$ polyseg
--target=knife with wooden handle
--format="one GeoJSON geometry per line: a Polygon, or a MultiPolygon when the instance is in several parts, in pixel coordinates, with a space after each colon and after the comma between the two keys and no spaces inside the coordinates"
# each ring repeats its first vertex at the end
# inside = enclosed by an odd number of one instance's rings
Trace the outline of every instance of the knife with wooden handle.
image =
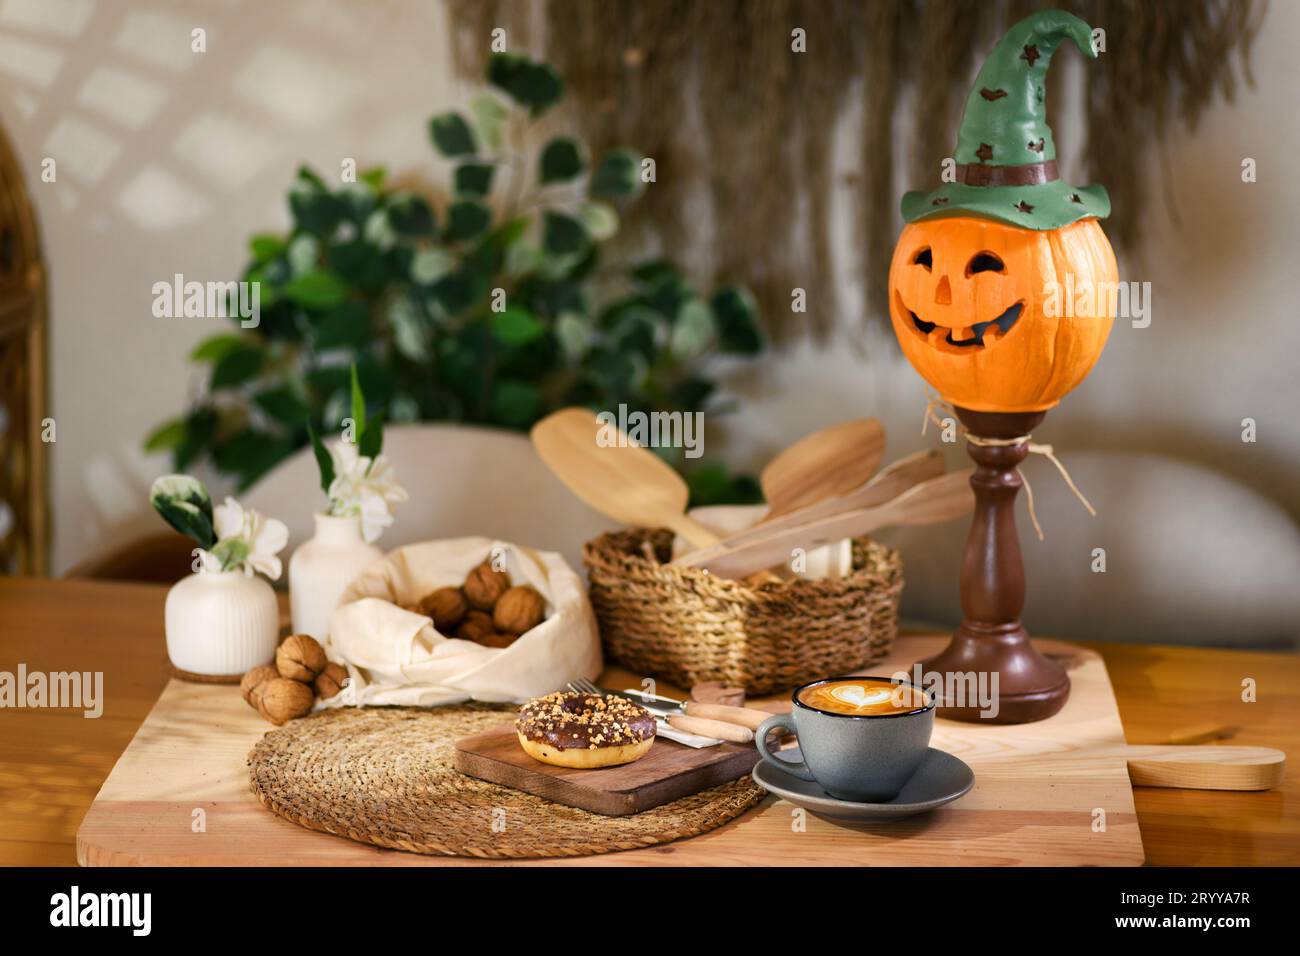
{"type": "Polygon", "coordinates": [[[666,718],[670,727],[689,733],[741,744],[753,743],[754,732],[749,728],[716,720],[682,715],[671,715],[666,718]]]}
{"type": "Polygon", "coordinates": [[[684,714],[688,716],[722,722],[747,728],[752,731],[756,731],[763,721],[773,715],[769,712],[752,708],[687,701],[683,705],[684,714]]]}
{"type": "MultiPolygon", "coordinates": [[[[617,690],[601,688],[604,693],[617,695],[638,703],[657,715],[669,717],[683,716],[736,726],[754,731],[770,716],[770,712],[751,708],[693,701],[683,701],[631,689],[617,690]]],[[[704,734],[708,736],[721,736],[716,734],[704,734]]]]}

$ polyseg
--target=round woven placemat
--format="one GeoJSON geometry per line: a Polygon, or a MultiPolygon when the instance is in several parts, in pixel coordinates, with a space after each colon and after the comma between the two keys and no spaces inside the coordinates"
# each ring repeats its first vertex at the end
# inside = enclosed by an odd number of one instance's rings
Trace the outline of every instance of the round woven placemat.
{"type": "Polygon", "coordinates": [[[598,815],[464,775],[454,768],[454,741],[509,721],[515,709],[482,703],[434,708],[346,708],[322,712],[267,733],[248,755],[252,790],[268,809],[297,824],[364,843],[433,855],[514,859],[590,855],[651,846],[706,832],[736,817],[759,802],[765,793],[746,777],[634,815],[619,817],[598,815]]]}

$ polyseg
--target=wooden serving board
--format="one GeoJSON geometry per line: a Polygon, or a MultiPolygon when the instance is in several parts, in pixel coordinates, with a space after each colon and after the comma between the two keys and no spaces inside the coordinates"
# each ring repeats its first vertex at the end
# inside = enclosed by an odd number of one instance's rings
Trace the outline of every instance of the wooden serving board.
{"type": "MultiPolygon", "coordinates": [[[[976,772],[975,786],[965,797],[932,813],[887,824],[849,826],[809,814],[771,796],[743,816],[705,834],[658,847],[579,858],[535,861],[544,865],[1137,865],[1143,858],[1119,715],[1104,663],[1095,652],[1045,640],[1035,644],[1067,665],[1074,687],[1065,708],[1047,721],[1019,726],[986,726],[937,720],[932,744],[964,759],[976,772]]],[[[488,865],[494,861],[428,857],[370,846],[302,828],[263,809],[250,790],[245,756],[269,728],[231,686],[187,684],[173,679],[115,767],[83,821],[77,836],[77,860],[86,865],[488,865]]],[[[947,636],[900,638],[890,658],[867,669],[870,674],[889,674],[939,650],[947,636]]],[[[639,676],[616,670],[601,677],[606,686],[638,686],[639,676]]],[[[788,709],[788,697],[764,705],[771,710],[788,709]]],[[[660,683],[661,694],[675,691],[660,683]]]]}
{"type": "Polygon", "coordinates": [[[456,742],[456,769],[471,776],[525,791],[570,806],[605,815],[619,816],[637,813],[748,774],[759,759],[756,747],[728,743],[697,749],[666,739],[658,738],[644,757],[629,764],[590,770],[564,768],[540,763],[522,750],[513,723],[456,742]]]}

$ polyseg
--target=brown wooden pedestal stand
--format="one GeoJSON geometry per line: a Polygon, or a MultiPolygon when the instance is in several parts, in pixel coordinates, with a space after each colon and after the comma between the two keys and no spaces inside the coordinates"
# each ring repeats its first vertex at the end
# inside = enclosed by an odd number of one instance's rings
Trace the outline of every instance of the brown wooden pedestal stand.
{"type": "MultiPolygon", "coordinates": [[[[938,715],[949,719],[998,723],[1025,723],[1047,718],[1061,709],[1069,695],[1069,678],[1061,665],[1042,656],[1032,647],[1019,618],[1024,605],[1025,579],[1014,514],[1015,497],[1023,482],[1015,469],[1028,453],[1026,442],[1009,445],[967,444],[968,453],[977,466],[970,480],[977,501],[959,579],[963,619],[944,651],[919,663],[927,675],[945,675],[944,689],[959,686],[974,689],[967,675],[998,674],[998,711],[996,717],[981,717],[981,708],[976,700],[941,699],[938,715]]],[[[971,435],[1000,441],[1028,435],[1042,420],[1046,413],[986,413],[957,408],[956,414],[971,435]]]]}

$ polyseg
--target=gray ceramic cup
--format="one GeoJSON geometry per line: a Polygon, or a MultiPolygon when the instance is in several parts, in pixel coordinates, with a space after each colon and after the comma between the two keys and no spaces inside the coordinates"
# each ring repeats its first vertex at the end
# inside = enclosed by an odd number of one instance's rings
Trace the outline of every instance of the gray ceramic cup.
{"type": "Polygon", "coordinates": [[[785,773],[820,786],[833,797],[856,802],[884,802],[895,797],[920,766],[928,750],[934,722],[935,698],[915,685],[908,685],[923,693],[928,705],[919,709],[892,714],[855,716],[816,709],[800,701],[800,693],[816,685],[844,680],[866,683],[902,684],[889,678],[853,676],[818,680],[795,689],[791,713],[771,716],[756,731],[755,742],[762,759],[785,773]],[[768,732],[779,729],[796,734],[803,760],[795,761],[776,758],[767,746],[768,732]]]}

